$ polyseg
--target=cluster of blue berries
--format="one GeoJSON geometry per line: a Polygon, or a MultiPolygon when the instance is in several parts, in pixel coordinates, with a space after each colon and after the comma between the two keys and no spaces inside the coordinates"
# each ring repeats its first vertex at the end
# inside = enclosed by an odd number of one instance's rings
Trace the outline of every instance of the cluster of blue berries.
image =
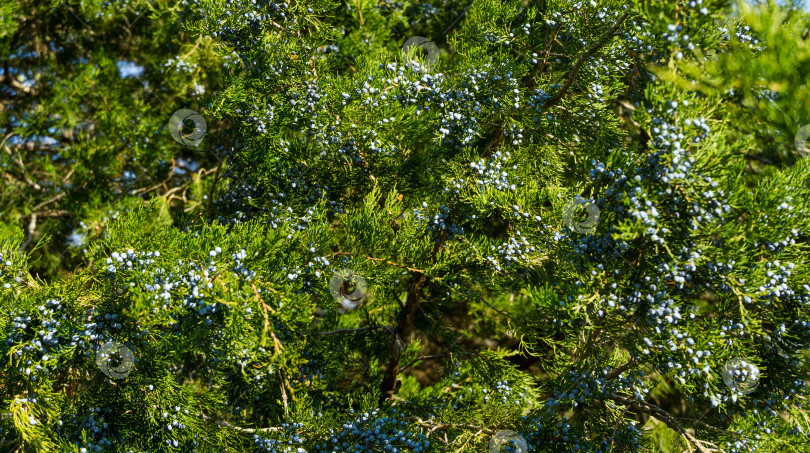
{"type": "Polygon", "coordinates": [[[607,377],[611,370],[605,367],[598,376],[592,371],[579,373],[575,371],[569,371],[567,378],[558,385],[567,387],[563,390],[555,391],[543,406],[549,414],[577,406],[581,404],[588,404],[595,399],[609,399],[611,394],[628,393],[633,394],[635,398],[642,400],[646,397],[650,390],[645,383],[643,373],[624,373],[611,379],[607,377]]]}
{"type": "MultiPolygon", "coordinates": [[[[299,385],[305,385],[308,383],[312,384],[315,380],[323,381],[327,378],[323,365],[328,362],[326,358],[318,358],[310,350],[306,350],[301,354],[307,361],[299,364],[297,368],[298,374],[291,376],[291,384],[294,388],[299,385]]],[[[349,349],[344,346],[338,346],[338,348],[349,349]]]]}
{"type": "MultiPolygon", "coordinates": [[[[173,406],[173,413],[167,412],[162,412],[160,422],[165,423],[165,429],[167,438],[163,440],[163,444],[168,447],[173,447],[177,448],[181,442],[171,437],[183,437],[182,430],[186,430],[186,425],[180,422],[178,418],[182,415],[180,406],[173,406]]],[[[189,413],[188,409],[181,410],[186,414],[189,413]]]]}
{"type": "Polygon", "coordinates": [[[106,447],[110,447],[114,444],[110,439],[118,441],[117,437],[110,433],[109,424],[105,421],[106,417],[112,410],[107,407],[91,407],[86,410],[90,413],[79,416],[73,415],[64,422],[61,419],[56,422],[55,432],[64,434],[67,440],[77,447],[80,453],[97,453],[105,451],[106,447]]]}
{"type": "Polygon", "coordinates": [[[700,8],[699,9],[700,14],[705,15],[709,15],[709,9],[701,5],[703,5],[703,0],[688,0],[686,3],[687,8],[694,9],[700,8]]]}
{"type": "MultiPolygon", "coordinates": [[[[87,230],[87,225],[82,221],[81,221],[78,228],[73,230],[66,238],[66,246],[69,248],[77,248],[82,246],[85,242],[87,235],[83,231],[87,230]]],[[[2,257],[0,254],[0,260],[2,257]]]]}
{"type": "MultiPolygon", "coordinates": [[[[689,375],[697,375],[701,373],[708,377],[711,371],[711,367],[708,363],[708,359],[712,354],[710,349],[714,346],[714,342],[707,342],[701,347],[697,347],[695,341],[685,332],[673,327],[666,331],[668,337],[656,345],[647,337],[642,338],[646,347],[641,351],[647,361],[651,362],[658,368],[674,374],[675,378],[682,382],[689,375]]],[[[704,396],[708,398],[712,396],[708,392],[704,392],[704,396]]],[[[704,390],[709,388],[704,382],[704,390]]],[[[657,333],[664,332],[660,329],[657,333]]]]}
{"type": "Polygon", "coordinates": [[[471,70],[458,76],[461,81],[455,89],[447,87],[447,78],[442,74],[422,74],[412,71],[406,71],[407,67],[392,63],[383,67],[396,76],[388,81],[398,86],[395,98],[404,107],[416,105],[417,115],[427,112],[439,111],[439,121],[438,132],[444,143],[455,147],[462,147],[471,143],[479,133],[479,118],[494,111],[511,109],[519,100],[518,81],[509,70],[503,67],[496,67],[489,63],[475,70],[471,70]]]}
{"type": "Polygon", "coordinates": [[[0,252],[0,280],[3,284],[3,289],[11,289],[13,285],[12,282],[12,279],[14,283],[19,283],[23,280],[18,276],[11,278],[14,272],[8,272],[12,270],[13,262],[9,259],[4,257],[4,253],[0,252]]]}
{"type": "MultiPolygon", "coordinates": [[[[384,452],[394,453],[398,451],[408,450],[415,453],[420,453],[428,449],[429,443],[425,434],[409,430],[409,422],[395,409],[391,410],[390,415],[385,415],[377,409],[359,414],[355,420],[345,423],[339,432],[330,432],[329,439],[317,446],[319,453],[335,453],[339,452],[370,453],[378,449],[384,452]]],[[[351,409],[349,413],[355,413],[351,409]]]]}
{"type": "Polygon", "coordinates": [[[256,433],[254,436],[254,443],[256,448],[255,452],[280,453],[308,453],[306,449],[300,447],[304,442],[305,439],[300,436],[298,432],[304,425],[301,423],[284,423],[281,425],[282,431],[276,434],[276,439],[265,438],[256,433]]]}
{"type": "MultiPolygon", "coordinates": [[[[500,402],[505,405],[513,403],[518,406],[533,405],[530,400],[526,398],[526,395],[513,395],[513,388],[510,384],[509,381],[504,379],[496,381],[493,391],[494,395],[500,396],[500,402]]],[[[488,401],[489,395],[485,395],[485,401],[488,401]]]]}
{"type": "Polygon", "coordinates": [[[806,304],[810,301],[807,297],[808,292],[807,285],[804,285],[805,294],[797,294],[790,286],[789,282],[795,263],[787,263],[783,266],[779,260],[774,261],[764,263],[766,281],[756,288],[756,292],[759,302],[765,306],[768,306],[779,301],[794,301],[803,302],[806,304]]]}
{"type": "MultiPolygon", "coordinates": [[[[329,429],[328,439],[314,439],[310,441],[300,435],[304,427],[303,423],[282,424],[282,431],[274,434],[272,438],[265,435],[254,434],[254,442],[257,452],[280,453],[369,453],[376,452],[395,453],[407,451],[417,453],[427,451],[429,444],[425,435],[410,430],[408,421],[393,408],[387,416],[377,409],[357,415],[356,419],[346,422],[338,429],[329,429]]],[[[354,415],[354,410],[350,408],[349,413],[354,415]]]]}
{"type": "Polygon", "coordinates": [[[753,35],[753,33],[749,34],[751,30],[749,26],[741,24],[738,24],[735,31],[735,36],[742,42],[748,44],[748,48],[756,52],[760,52],[763,50],[760,44],[760,40],[753,35]]]}
{"type": "MultiPolygon", "coordinates": [[[[507,162],[511,157],[510,152],[506,152],[496,151],[490,159],[481,159],[477,162],[472,162],[469,164],[471,171],[469,176],[449,180],[449,187],[445,188],[445,192],[453,191],[458,194],[460,189],[464,189],[470,186],[474,187],[478,192],[484,192],[491,188],[501,191],[514,191],[518,185],[523,184],[517,184],[509,178],[509,174],[506,170],[507,162]]],[[[518,169],[513,164],[512,169],[518,169]]]]}
{"type": "MultiPolygon", "coordinates": [[[[218,325],[223,318],[222,314],[229,310],[228,306],[212,300],[207,295],[213,287],[213,278],[219,271],[217,257],[225,252],[218,246],[210,250],[208,263],[188,260],[178,259],[170,270],[157,266],[156,260],[161,257],[160,252],[137,252],[131,249],[123,253],[113,252],[108,261],[107,271],[112,277],[127,283],[130,288],[138,288],[141,294],[153,303],[152,312],[166,311],[170,316],[169,324],[174,332],[179,332],[181,325],[188,323],[195,324],[198,320],[206,326],[218,325]]],[[[244,262],[248,253],[242,248],[229,255],[233,263],[229,273],[238,277],[241,282],[250,282],[255,274],[244,262]]],[[[103,322],[90,324],[86,333],[93,339],[97,328],[114,331],[122,328],[116,314],[103,316],[111,324],[107,327],[103,322]]],[[[246,314],[251,314],[248,307],[246,314]]]]}
{"type": "Polygon", "coordinates": [[[207,14],[208,8],[196,4],[197,0],[184,0],[180,3],[187,6],[195,11],[202,11],[203,19],[208,21],[212,36],[231,44],[238,53],[245,54],[250,51],[257,41],[261,42],[261,36],[268,30],[278,31],[272,23],[280,24],[283,28],[290,21],[289,4],[273,2],[266,0],[259,0],[251,2],[249,6],[244,3],[233,0],[226,0],[217,4],[217,10],[212,12],[219,17],[225,17],[226,19],[209,18],[207,14]],[[232,13],[234,9],[238,10],[236,16],[232,13]]]}
{"type": "Polygon", "coordinates": [[[526,236],[522,235],[520,231],[516,231],[515,236],[509,237],[507,241],[501,244],[492,246],[492,251],[496,254],[487,256],[486,259],[497,273],[503,270],[502,266],[512,266],[519,263],[526,263],[530,258],[532,253],[536,252],[538,249],[527,240],[526,236]]]}
{"type": "Polygon", "coordinates": [[[70,338],[70,346],[88,347],[84,340],[80,340],[78,335],[68,335],[76,331],[76,327],[67,317],[62,310],[62,305],[60,301],[55,299],[49,299],[43,304],[38,306],[36,312],[18,314],[12,313],[12,322],[6,334],[6,341],[0,351],[7,350],[13,346],[17,348],[15,353],[21,364],[17,369],[20,375],[31,382],[36,382],[51,375],[57,369],[57,361],[55,356],[60,350],[60,340],[65,337],[70,338]]]}
{"type": "Polygon", "coordinates": [[[172,57],[164,63],[164,66],[168,68],[170,67],[184,73],[191,73],[195,71],[197,67],[197,64],[192,62],[188,62],[179,57],[172,57]]]}
{"type": "Polygon", "coordinates": [[[539,417],[528,419],[524,415],[525,425],[518,434],[526,441],[529,451],[537,451],[538,447],[552,451],[603,453],[609,453],[612,445],[619,441],[628,449],[639,450],[643,449],[644,438],[640,430],[635,427],[637,422],[633,420],[625,420],[616,426],[616,433],[610,433],[602,439],[594,438],[593,433],[586,432],[581,428],[573,426],[567,416],[558,417],[545,413],[539,417]]]}
{"type": "MultiPolygon", "coordinates": [[[[437,241],[439,232],[446,231],[448,235],[448,239],[452,239],[457,235],[464,235],[464,228],[455,224],[446,222],[450,213],[450,207],[443,205],[439,205],[439,212],[431,217],[422,214],[422,210],[418,208],[413,208],[413,215],[416,221],[425,228],[426,231],[437,241]]],[[[428,208],[428,202],[423,202],[421,206],[424,209],[428,208]]]]}
{"type": "MultiPolygon", "coordinates": [[[[767,239],[762,239],[762,244],[758,241],[754,242],[754,247],[764,246],[769,251],[775,253],[781,252],[781,251],[789,246],[796,244],[796,240],[800,235],[800,231],[794,228],[792,228],[782,240],[774,241],[767,239]]],[[[787,201],[777,207],[777,211],[783,209],[788,210],[792,210],[793,206],[787,204],[787,201]]],[[[768,214],[764,214],[761,219],[767,222],[769,218],[768,214]]],[[[786,200],[790,201],[791,197],[787,196],[786,200]]],[[[789,214],[785,217],[793,217],[793,215],[789,214]]]]}
{"type": "Polygon", "coordinates": [[[268,124],[272,123],[275,116],[274,113],[274,109],[273,105],[268,103],[263,109],[259,109],[255,104],[252,105],[251,114],[245,118],[245,123],[254,127],[255,127],[256,133],[261,134],[267,133],[267,128],[268,124]]]}
{"type": "Polygon", "coordinates": [[[510,124],[504,128],[503,133],[505,143],[510,143],[514,146],[517,146],[523,143],[523,129],[516,124],[510,124]]]}

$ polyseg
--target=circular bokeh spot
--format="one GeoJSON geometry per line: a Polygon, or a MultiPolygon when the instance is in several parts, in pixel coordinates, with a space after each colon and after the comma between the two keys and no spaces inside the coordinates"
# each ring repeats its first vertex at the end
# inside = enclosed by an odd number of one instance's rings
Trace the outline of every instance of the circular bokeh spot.
{"type": "Polygon", "coordinates": [[[195,147],[201,143],[207,130],[207,123],[203,116],[195,111],[188,109],[180,109],[173,114],[169,121],[169,129],[170,133],[175,140],[183,145],[195,147]]]}
{"type": "Polygon", "coordinates": [[[809,124],[802,127],[797,133],[794,140],[794,144],[799,155],[803,157],[807,157],[810,153],[810,148],[808,148],[808,138],[810,138],[810,124],[809,124]]]}
{"type": "Polygon", "coordinates": [[[406,41],[402,48],[403,53],[403,57],[407,63],[412,60],[418,48],[422,49],[426,52],[427,56],[425,60],[425,67],[432,68],[438,63],[439,53],[439,47],[429,39],[421,36],[416,36],[406,41]]]}
{"type": "Polygon", "coordinates": [[[489,451],[492,453],[526,453],[528,450],[528,446],[526,440],[516,432],[509,430],[503,430],[496,433],[490,441],[489,444],[489,451]]]}
{"type": "Polygon", "coordinates": [[[750,394],[756,389],[759,383],[760,373],[759,369],[753,364],[741,358],[734,358],[726,362],[722,375],[724,382],[728,388],[734,392],[738,392],[744,394],[750,394]]]}
{"type": "Polygon", "coordinates": [[[96,363],[104,374],[111,378],[118,379],[122,379],[128,376],[134,367],[134,356],[131,350],[122,344],[115,342],[108,342],[99,348],[96,354],[96,363]]]}
{"type": "Polygon", "coordinates": [[[341,269],[333,274],[329,286],[330,293],[341,305],[345,310],[352,310],[361,304],[368,297],[368,285],[365,279],[360,275],[349,269],[341,269]]]}
{"type": "Polygon", "coordinates": [[[600,215],[600,211],[594,203],[580,198],[576,197],[567,203],[563,210],[563,219],[566,226],[578,233],[583,234],[588,234],[593,232],[596,228],[600,215]],[[578,207],[583,206],[588,213],[588,217],[584,220],[580,221],[574,218],[578,207]]]}

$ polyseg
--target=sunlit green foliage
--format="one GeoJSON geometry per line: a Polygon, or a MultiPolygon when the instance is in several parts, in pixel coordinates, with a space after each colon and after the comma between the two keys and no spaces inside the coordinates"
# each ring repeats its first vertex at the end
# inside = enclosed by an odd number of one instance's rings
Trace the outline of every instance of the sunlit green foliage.
{"type": "Polygon", "coordinates": [[[0,55],[3,59],[3,134],[0,251],[0,451],[121,452],[481,452],[504,436],[534,452],[810,451],[805,407],[810,339],[810,272],[808,265],[810,166],[793,141],[809,119],[807,14],[787,7],[734,5],[714,0],[676,2],[470,1],[202,1],[0,5],[0,55]],[[184,108],[205,116],[207,134],[199,147],[177,142],[168,129],[170,116],[184,108]],[[723,373],[733,363],[750,374],[733,380],[723,373]],[[124,75],[127,61],[144,68],[138,77],[124,75]],[[415,37],[421,48],[402,48],[415,37]]]}

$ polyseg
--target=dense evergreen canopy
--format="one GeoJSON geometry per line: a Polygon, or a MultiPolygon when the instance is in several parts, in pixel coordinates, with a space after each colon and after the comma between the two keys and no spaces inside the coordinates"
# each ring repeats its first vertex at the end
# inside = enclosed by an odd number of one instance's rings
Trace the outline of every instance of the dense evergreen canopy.
{"type": "Polygon", "coordinates": [[[735,3],[718,0],[659,1],[641,0],[298,1],[232,0],[31,2],[0,0],[0,172],[0,451],[19,452],[589,452],[610,453],[643,451],[810,452],[807,409],[810,339],[810,162],[810,17],[796,5],[735,3]]]}

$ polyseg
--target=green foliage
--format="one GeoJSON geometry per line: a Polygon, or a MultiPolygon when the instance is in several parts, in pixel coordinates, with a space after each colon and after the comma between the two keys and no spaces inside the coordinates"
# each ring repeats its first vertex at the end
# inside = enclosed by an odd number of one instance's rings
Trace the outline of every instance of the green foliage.
{"type": "MultiPolygon", "coordinates": [[[[211,40],[184,32],[176,14],[180,5],[146,2],[84,2],[77,4],[61,2],[20,3],[3,1],[3,17],[14,21],[14,28],[4,28],[0,43],[4,89],[0,123],[4,127],[0,156],[4,176],[0,197],[0,208],[6,224],[25,226],[27,247],[46,234],[55,238],[39,252],[45,257],[33,269],[47,279],[82,263],[65,255],[72,232],[89,240],[95,237],[113,211],[126,210],[133,202],[154,196],[157,189],[178,209],[199,206],[199,200],[188,200],[184,192],[193,179],[190,168],[183,163],[193,162],[203,170],[217,163],[208,153],[180,148],[166,132],[166,125],[178,99],[194,99],[193,87],[199,83],[209,92],[219,89],[216,76],[220,66],[220,57],[212,53],[211,40]]],[[[197,95],[196,103],[203,105],[205,100],[197,95]]]]}
{"type": "Polygon", "coordinates": [[[792,7],[704,2],[443,1],[424,2],[296,0],[286,3],[200,0],[177,2],[0,3],[3,124],[0,255],[0,451],[119,452],[480,452],[511,431],[538,452],[729,451],[808,451],[807,379],[810,338],[810,270],[807,265],[810,164],[795,149],[794,136],[809,120],[807,14],[792,7]],[[204,115],[208,132],[200,146],[182,145],[168,131],[169,116],[186,107],[204,115]],[[750,386],[723,375],[735,357],[752,364],[750,386]],[[428,37],[437,48],[402,49],[413,37],[428,37]],[[126,77],[127,61],[144,68],[141,75],[126,77]]]}

